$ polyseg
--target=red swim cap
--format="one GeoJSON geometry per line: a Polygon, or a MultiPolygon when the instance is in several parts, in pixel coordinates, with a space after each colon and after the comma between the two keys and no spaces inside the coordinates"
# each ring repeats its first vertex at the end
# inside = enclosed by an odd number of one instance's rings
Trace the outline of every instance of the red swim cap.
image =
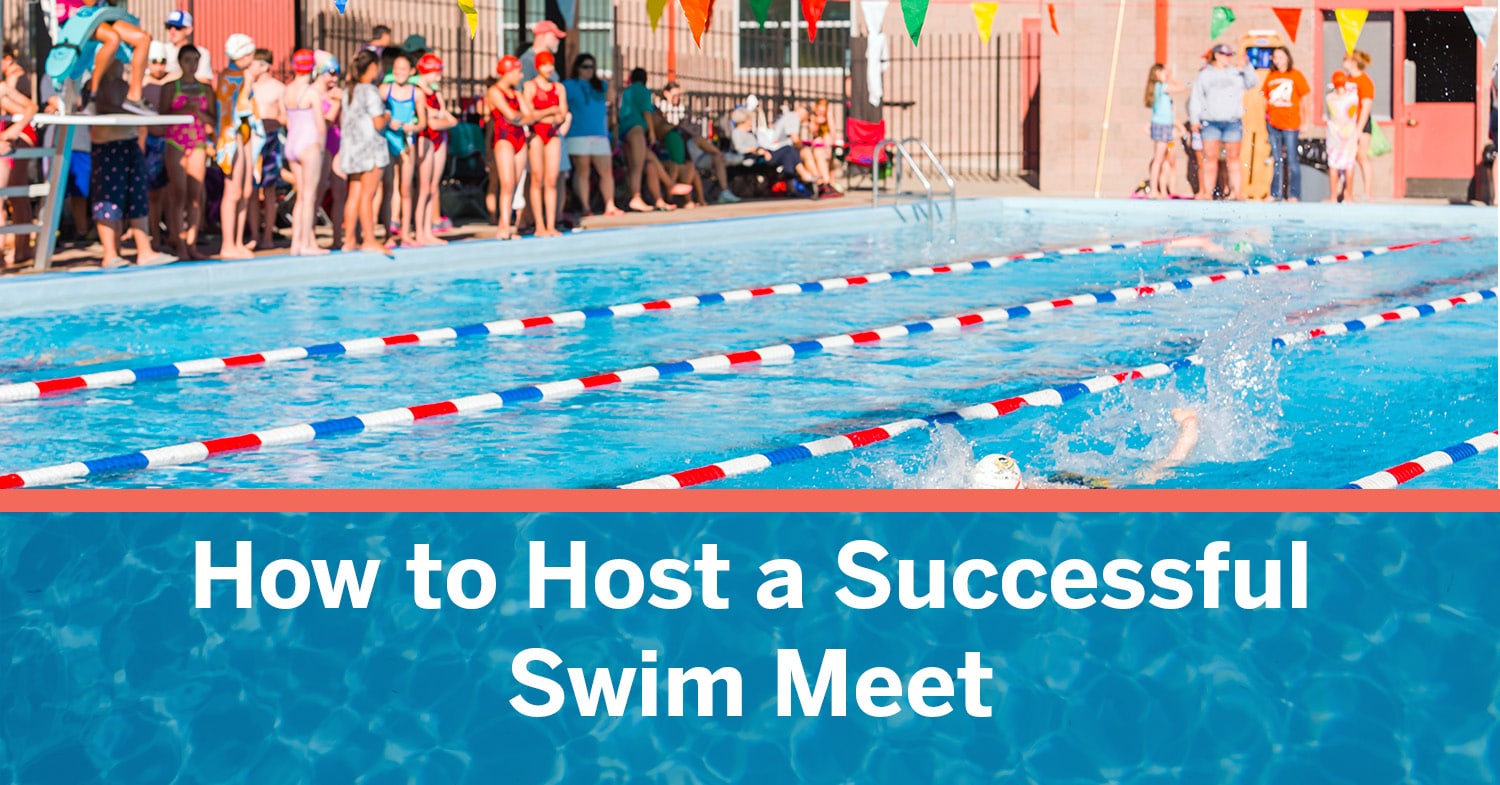
{"type": "Polygon", "coordinates": [[[535,64],[537,68],[539,68],[544,65],[553,65],[555,68],[555,62],[554,55],[548,51],[542,51],[535,54],[535,64]]]}
{"type": "Polygon", "coordinates": [[[292,54],[291,60],[294,72],[298,74],[310,74],[315,70],[316,60],[315,54],[312,50],[304,49],[299,49],[292,54]]]}
{"type": "Polygon", "coordinates": [[[428,53],[422,56],[418,61],[416,65],[416,69],[419,74],[423,74],[440,73],[443,69],[443,62],[436,54],[428,53]]]}
{"type": "Polygon", "coordinates": [[[512,55],[507,55],[499,59],[496,68],[496,74],[502,76],[512,71],[520,69],[521,65],[519,59],[512,55]]]}

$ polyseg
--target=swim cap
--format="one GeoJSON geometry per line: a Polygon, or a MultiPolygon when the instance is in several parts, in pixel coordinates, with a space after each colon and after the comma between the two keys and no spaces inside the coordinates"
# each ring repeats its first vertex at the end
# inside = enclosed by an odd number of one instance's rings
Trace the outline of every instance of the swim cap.
{"type": "Polygon", "coordinates": [[[1002,490],[1023,489],[1025,485],[1022,473],[1017,463],[1008,455],[990,454],[982,457],[971,472],[969,487],[976,489],[997,489],[1002,490]]]}
{"type": "Polygon", "coordinates": [[[418,61],[416,65],[416,69],[419,74],[424,74],[441,73],[443,69],[443,62],[437,55],[430,53],[423,55],[418,61]]]}
{"type": "Polygon", "coordinates": [[[337,57],[326,51],[320,50],[315,55],[316,65],[314,71],[314,77],[320,77],[326,74],[331,74],[336,76],[341,73],[341,64],[337,57]]]}
{"type": "Polygon", "coordinates": [[[292,54],[291,60],[294,73],[299,74],[310,74],[315,70],[316,64],[316,58],[313,50],[303,49],[299,49],[292,54]]]}
{"type": "Polygon", "coordinates": [[[544,65],[550,65],[555,67],[555,61],[554,56],[551,52],[545,51],[540,51],[535,56],[535,65],[538,69],[544,65]]]}
{"type": "Polygon", "coordinates": [[[496,68],[496,74],[502,76],[512,71],[521,69],[520,59],[512,55],[507,55],[499,59],[496,68]]]}
{"type": "Polygon", "coordinates": [[[236,33],[227,38],[225,46],[226,55],[230,61],[236,60],[253,55],[256,47],[252,38],[246,34],[236,33]]]}
{"type": "Polygon", "coordinates": [[[1335,71],[1332,76],[1332,83],[1335,88],[1343,88],[1348,82],[1348,76],[1342,71],[1335,71]]]}

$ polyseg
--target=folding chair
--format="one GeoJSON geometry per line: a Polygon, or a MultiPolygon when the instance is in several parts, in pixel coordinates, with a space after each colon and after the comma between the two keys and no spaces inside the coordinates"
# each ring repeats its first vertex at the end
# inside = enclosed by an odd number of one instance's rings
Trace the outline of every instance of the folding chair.
{"type": "Polygon", "coordinates": [[[872,178],[882,178],[882,169],[890,160],[889,146],[882,147],[881,143],[887,138],[885,121],[871,122],[847,118],[845,134],[846,138],[845,162],[846,189],[851,187],[852,170],[858,168],[872,178]]]}

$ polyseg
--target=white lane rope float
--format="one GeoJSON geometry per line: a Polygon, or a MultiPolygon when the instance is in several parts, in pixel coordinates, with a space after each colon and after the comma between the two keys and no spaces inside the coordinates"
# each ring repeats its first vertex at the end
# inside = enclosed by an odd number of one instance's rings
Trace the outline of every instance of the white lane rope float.
{"type": "MultiPolygon", "coordinates": [[[[623,489],[680,489],[759,472],[775,466],[858,449],[890,439],[909,431],[943,423],[1004,417],[1026,406],[1058,406],[1081,395],[1105,391],[1135,380],[1163,377],[1188,366],[1203,364],[1197,354],[1181,359],[1096,377],[1079,382],[962,408],[944,413],[900,420],[871,427],[652,477],[618,486],[623,489]]],[[[1400,308],[1336,325],[1347,329],[1336,330],[1329,326],[1277,337],[1272,340],[1273,347],[1282,347],[1322,337],[1332,337],[1376,325],[1434,315],[1461,305],[1495,298],[1495,289],[1488,289],[1482,298],[1480,292],[1473,292],[1420,306],[1400,308]],[[1363,327],[1348,328],[1353,323],[1363,327]]],[[[1443,453],[1434,453],[1417,460],[1431,459],[1443,453]]]]}
{"type": "Polygon", "coordinates": [[[1037,260],[1053,256],[1078,256],[1147,247],[1172,242],[1175,237],[1091,245],[1049,250],[1034,250],[990,258],[823,279],[798,283],[787,283],[620,304],[541,315],[422,330],[270,350],[0,385],[0,403],[21,401],[91,389],[125,386],[142,382],[221,373],[232,369],[331,356],[377,354],[392,346],[437,344],[467,337],[516,334],[547,326],[575,326],[598,320],[632,317],[648,313],[751,300],[773,296],[835,291],[879,283],[994,269],[1013,262],[1037,260]]]}
{"type": "Polygon", "coordinates": [[[1392,489],[1416,477],[1491,450],[1495,449],[1500,440],[1500,432],[1491,431],[1438,451],[1432,452],[1354,481],[1343,486],[1344,489],[1392,489]]]}
{"type": "Polygon", "coordinates": [[[1135,300],[1160,293],[1196,288],[1222,282],[1356,260],[1420,246],[1448,242],[1440,239],[1331,254],[1167,282],[1118,289],[879,328],[774,345],[525,386],[423,404],[279,427],[265,430],[32,469],[0,475],[0,490],[61,484],[88,477],[201,462],[209,458],[231,452],[302,443],[374,428],[405,425],[435,417],[490,410],[524,403],[560,399],[594,389],[770,361],[790,361],[830,349],[869,344],[927,332],[954,332],[974,325],[1015,319],[1066,307],[1135,300]]]}

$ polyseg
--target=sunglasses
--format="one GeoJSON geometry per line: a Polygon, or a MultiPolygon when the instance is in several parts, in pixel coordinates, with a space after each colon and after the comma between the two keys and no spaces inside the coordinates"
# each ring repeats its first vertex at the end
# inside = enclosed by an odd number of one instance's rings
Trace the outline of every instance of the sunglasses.
{"type": "Polygon", "coordinates": [[[596,64],[590,63],[584,63],[579,65],[579,70],[586,69],[594,69],[596,64]]]}

